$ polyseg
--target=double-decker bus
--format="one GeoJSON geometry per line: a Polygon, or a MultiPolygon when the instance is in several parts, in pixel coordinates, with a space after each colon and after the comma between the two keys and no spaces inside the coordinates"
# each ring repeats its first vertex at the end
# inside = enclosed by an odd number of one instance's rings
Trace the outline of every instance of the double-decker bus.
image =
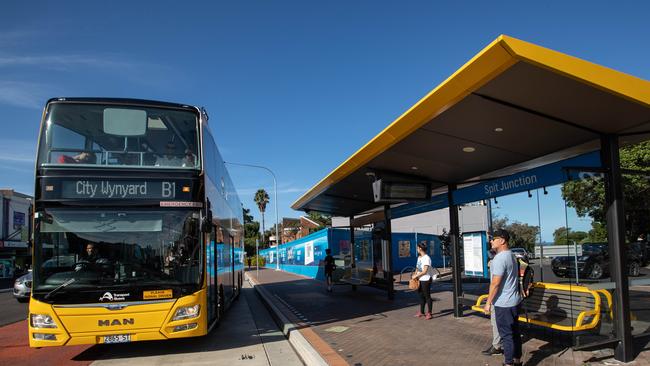
{"type": "Polygon", "coordinates": [[[29,306],[29,341],[31,347],[127,342],[199,336],[204,335],[221,319],[225,311],[241,291],[243,273],[243,214],[240,202],[208,126],[208,116],[203,109],[187,105],[131,99],[75,98],[58,98],[47,101],[41,124],[36,165],[32,293],[29,306]]]}

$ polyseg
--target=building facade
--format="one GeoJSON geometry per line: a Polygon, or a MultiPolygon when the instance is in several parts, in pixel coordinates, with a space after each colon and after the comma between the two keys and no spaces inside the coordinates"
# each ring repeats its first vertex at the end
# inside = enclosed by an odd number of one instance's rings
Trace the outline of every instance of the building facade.
{"type": "Polygon", "coordinates": [[[32,197],[15,191],[11,189],[0,189],[0,284],[10,281],[18,274],[31,265],[31,250],[30,241],[32,233],[32,223],[31,216],[33,208],[33,201],[32,197]]]}

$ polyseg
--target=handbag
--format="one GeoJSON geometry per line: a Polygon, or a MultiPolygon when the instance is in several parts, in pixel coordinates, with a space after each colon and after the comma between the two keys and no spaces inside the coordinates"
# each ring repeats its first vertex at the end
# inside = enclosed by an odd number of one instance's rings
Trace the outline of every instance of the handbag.
{"type": "Polygon", "coordinates": [[[414,290],[420,289],[418,288],[420,287],[419,282],[420,282],[419,279],[415,278],[409,280],[409,286],[408,284],[409,289],[414,290]]]}

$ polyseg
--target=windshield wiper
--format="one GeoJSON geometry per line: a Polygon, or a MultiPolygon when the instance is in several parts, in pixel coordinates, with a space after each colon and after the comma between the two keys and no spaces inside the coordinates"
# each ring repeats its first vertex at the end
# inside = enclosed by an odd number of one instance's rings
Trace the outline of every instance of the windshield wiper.
{"type": "Polygon", "coordinates": [[[43,297],[46,299],[47,299],[52,295],[60,290],[73,283],[77,281],[76,280],[75,278],[70,278],[70,279],[66,281],[48,293],[43,297]]]}

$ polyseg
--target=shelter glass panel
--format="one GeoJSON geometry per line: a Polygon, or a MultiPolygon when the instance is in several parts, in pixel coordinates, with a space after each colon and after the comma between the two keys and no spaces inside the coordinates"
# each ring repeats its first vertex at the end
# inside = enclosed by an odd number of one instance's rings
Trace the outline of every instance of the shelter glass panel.
{"type": "Polygon", "coordinates": [[[650,335],[650,245],[649,241],[650,231],[650,141],[645,137],[640,136],[641,142],[632,141],[632,138],[622,138],[620,142],[621,146],[619,150],[622,170],[624,168],[623,183],[624,206],[626,225],[625,229],[627,262],[626,269],[629,279],[629,313],[632,336],[650,335]]]}
{"type": "MultiPolygon", "coordinates": [[[[571,301],[566,319],[570,322],[574,345],[580,347],[596,342],[601,342],[615,338],[613,299],[616,290],[611,278],[611,249],[608,241],[606,215],[605,188],[604,176],[596,170],[592,171],[576,171],[566,170],[570,180],[561,185],[561,192],[565,207],[565,225],[554,232],[555,245],[566,245],[566,252],[565,256],[555,256],[551,263],[552,271],[558,283],[568,289],[570,296],[566,298],[571,301]]],[[[558,295],[558,308],[564,307],[562,297],[558,295]]],[[[552,305],[546,305],[550,309],[552,305]]]]}

